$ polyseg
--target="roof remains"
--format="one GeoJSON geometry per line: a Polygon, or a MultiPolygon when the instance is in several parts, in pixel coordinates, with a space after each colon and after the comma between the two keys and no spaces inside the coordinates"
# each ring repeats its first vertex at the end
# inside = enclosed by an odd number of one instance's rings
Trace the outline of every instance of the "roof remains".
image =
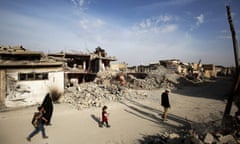
{"type": "Polygon", "coordinates": [[[54,60],[50,59],[46,59],[46,57],[44,57],[44,53],[42,52],[38,52],[29,50],[20,45],[21,46],[0,46],[0,68],[7,68],[26,67],[36,67],[57,66],[61,66],[62,64],[62,62],[57,62],[54,60]]]}
{"type": "Polygon", "coordinates": [[[0,49],[0,54],[9,54],[7,55],[11,54],[14,55],[29,54],[36,55],[36,54],[40,55],[44,54],[42,52],[38,52],[29,50],[20,45],[21,46],[2,46],[1,44],[0,49]]]}

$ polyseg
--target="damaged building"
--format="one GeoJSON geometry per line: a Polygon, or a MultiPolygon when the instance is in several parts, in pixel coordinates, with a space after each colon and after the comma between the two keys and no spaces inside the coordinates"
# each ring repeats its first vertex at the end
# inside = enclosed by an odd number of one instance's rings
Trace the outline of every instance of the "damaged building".
{"type": "Polygon", "coordinates": [[[104,49],[100,48],[102,47],[97,47],[93,53],[87,53],[89,54],[79,52],[71,53],[66,52],[62,52],[55,54],[48,54],[48,57],[50,57],[59,61],[61,61],[61,60],[65,62],[64,66],[65,78],[65,86],[70,86],[80,84],[78,83],[93,81],[95,78],[97,73],[103,71],[110,69],[110,64],[112,61],[116,61],[116,58],[114,57],[107,56],[107,54],[104,49]]]}
{"type": "Polygon", "coordinates": [[[232,68],[220,66],[216,66],[213,64],[202,64],[200,59],[198,63],[184,63],[177,59],[171,59],[167,60],[160,60],[159,62],[150,64],[148,65],[143,65],[128,67],[127,72],[129,74],[133,75],[138,78],[146,78],[142,76],[145,75],[156,69],[161,66],[162,66],[171,71],[186,77],[187,79],[196,81],[200,81],[204,79],[213,79],[217,77],[218,76],[230,76],[234,73],[233,72],[232,68]]]}
{"type": "Polygon", "coordinates": [[[63,62],[57,62],[53,60],[49,60],[42,52],[37,52],[28,50],[21,46],[13,46],[15,47],[7,46],[0,46],[0,74],[1,80],[0,84],[1,88],[0,95],[0,102],[1,106],[13,107],[26,105],[30,105],[42,102],[45,95],[53,88],[57,89],[58,91],[63,92],[64,90],[64,77],[63,66],[62,68],[63,62]]]}
{"type": "Polygon", "coordinates": [[[50,54],[46,55],[41,52],[31,51],[21,46],[0,46],[0,76],[1,80],[0,84],[1,88],[0,103],[1,106],[13,107],[25,105],[30,105],[42,102],[45,95],[52,89],[54,89],[62,93],[64,92],[64,87],[78,84],[84,82],[93,81],[95,78],[97,73],[106,70],[110,68],[110,61],[116,61],[116,58],[107,56],[107,54],[103,48],[97,47],[93,53],[86,54],[82,53],[64,53],[62,52],[54,54],[50,54]]]}

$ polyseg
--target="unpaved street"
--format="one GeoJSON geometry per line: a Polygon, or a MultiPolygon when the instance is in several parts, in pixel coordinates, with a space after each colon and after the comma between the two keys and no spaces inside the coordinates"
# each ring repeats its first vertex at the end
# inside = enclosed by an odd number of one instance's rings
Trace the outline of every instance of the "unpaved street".
{"type": "Polygon", "coordinates": [[[211,83],[202,86],[184,87],[174,90],[170,94],[171,108],[168,122],[162,122],[160,114],[162,113],[159,97],[163,89],[151,91],[148,91],[148,98],[144,100],[126,99],[120,103],[114,102],[107,104],[109,108],[108,111],[110,113],[109,122],[111,126],[110,128],[100,128],[98,124],[101,112],[101,108],[94,108],[81,110],[77,110],[67,104],[55,104],[52,123],[54,125],[46,127],[46,132],[49,137],[48,139],[42,139],[40,133],[34,137],[33,136],[31,143],[26,140],[27,135],[33,130],[33,126],[31,124],[32,115],[36,108],[37,107],[31,107],[8,111],[0,113],[0,144],[24,144],[28,143],[39,144],[68,144],[75,144],[79,143],[88,144],[119,144],[144,143],[142,138],[149,135],[153,135],[183,126],[188,124],[185,119],[193,121],[200,121],[215,120],[221,117],[225,107],[225,102],[222,100],[230,86],[230,81],[224,81],[217,84],[211,83]]]}

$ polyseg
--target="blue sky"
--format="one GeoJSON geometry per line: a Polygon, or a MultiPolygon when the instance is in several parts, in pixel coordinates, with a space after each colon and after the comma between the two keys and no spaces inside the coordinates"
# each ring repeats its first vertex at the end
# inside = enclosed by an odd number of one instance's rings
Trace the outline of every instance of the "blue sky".
{"type": "Polygon", "coordinates": [[[147,64],[165,59],[179,59],[184,62],[197,62],[201,59],[203,63],[210,63],[227,66],[235,66],[232,40],[226,10],[226,5],[230,5],[234,24],[238,38],[240,34],[240,0],[0,0],[0,45],[22,45],[27,49],[52,53],[63,51],[68,52],[92,52],[99,46],[106,50],[109,56],[116,56],[119,62],[127,62],[129,66],[143,64],[147,64]]]}

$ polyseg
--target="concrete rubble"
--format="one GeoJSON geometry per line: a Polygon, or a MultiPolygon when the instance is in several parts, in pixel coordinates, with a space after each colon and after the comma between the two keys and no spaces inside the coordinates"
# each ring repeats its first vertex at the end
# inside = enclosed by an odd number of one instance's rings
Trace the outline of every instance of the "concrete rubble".
{"type": "Polygon", "coordinates": [[[81,84],[77,87],[72,87],[65,91],[63,102],[71,104],[74,108],[79,109],[81,109],[93,107],[100,107],[106,103],[108,102],[115,101],[120,101],[126,98],[132,99],[133,98],[139,99],[143,99],[147,97],[147,93],[141,92],[134,90],[127,89],[123,87],[122,88],[118,87],[115,85],[101,85],[91,82],[92,83],[81,84]]]}
{"type": "Polygon", "coordinates": [[[65,91],[64,98],[61,100],[64,102],[73,105],[76,109],[80,109],[94,107],[101,107],[104,103],[112,101],[120,101],[126,98],[131,99],[143,99],[147,97],[147,94],[143,91],[158,88],[173,88],[178,83],[177,80],[179,77],[178,75],[173,73],[171,74],[163,67],[159,67],[159,69],[155,70],[150,73],[143,79],[138,79],[132,75],[128,75],[124,74],[124,77],[126,77],[127,85],[121,85],[119,81],[119,72],[112,71],[108,71],[98,72],[97,76],[93,82],[83,83],[79,84],[76,86],[67,88],[65,91]]]}
{"type": "Polygon", "coordinates": [[[197,133],[193,130],[192,129],[188,130],[184,129],[178,129],[178,131],[176,132],[167,132],[156,135],[143,137],[143,140],[140,140],[140,143],[148,144],[152,143],[150,144],[239,144],[239,142],[235,136],[231,134],[228,134],[224,135],[220,133],[215,132],[212,133],[208,132],[204,134],[201,135],[197,133]]]}
{"type": "Polygon", "coordinates": [[[140,143],[147,144],[151,143],[152,144],[239,144],[240,142],[240,137],[236,135],[236,131],[237,130],[232,127],[222,127],[219,120],[200,123],[190,122],[187,120],[185,120],[189,122],[189,126],[180,127],[176,129],[168,129],[166,132],[158,134],[159,135],[145,136],[141,141],[140,139],[140,143]]]}
{"type": "Polygon", "coordinates": [[[178,80],[179,80],[181,76],[177,74],[172,72],[161,66],[160,66],[155,70],[152,71],[146,74],[148,75],[143,79],[139,79],[133,76],[134,75],[129,75],[127,76],[128,86],[130,88],[139,89],[145,89],[149,90],[159,88],[168,88],[172,89],[175,88],[176,85],[179,84],[178,80]]]}
{"type": "MultiPolygon", "coordinates": [[[[150,72],[143,78],[138,78],[131,74],[123,73],[127,83],[126,85],[121,85],[119,81],[119,72],[110,70],[97,73],[97,76],[93,82],[83,83],[76,85],[78,86],[70,87],[66,88],[64,96],[62,99],[62,102],[67,103],[73,106],[74,108],[79,110],[87,108],[96,107],[101,107],[105,104],[112,101],[117,102],[121,101],[125,99],[144,99],[148,96],[145,90],[149,90],[159,88],[168,88],[173,89],[187,83],[189,84],[190,82],[180,75],[168,70],[160,65],[158,68],[150,72]]],[[[236,131],[231,131],[231,132],[227,129],[221,127],[220,121],[214,121],[199,123],[190,122],[186,120],[189,124],[189,126],[180,128],[174,130],[170,130],[162,134],[151,136],[147,136],[140,140],[140,143],[163,144],[237,144],[237,139],[235,135],[236,131]]]]}

